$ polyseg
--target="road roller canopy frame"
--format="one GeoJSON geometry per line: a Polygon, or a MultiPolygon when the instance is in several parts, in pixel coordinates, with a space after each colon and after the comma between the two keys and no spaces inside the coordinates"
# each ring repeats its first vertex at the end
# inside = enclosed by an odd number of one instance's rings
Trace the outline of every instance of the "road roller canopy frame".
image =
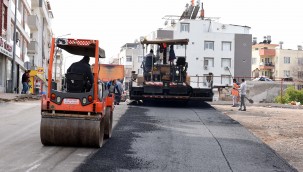
{"type": "MultiPolygon", "coordinates": [[[[57,38],[56,40],[56,44],[59,48],[63,49],[71,54],[78,55],[93,57],[98,57],[95,55],[96,51],[96,44],[97,40],[91,40],[77,39],[73,39],[57,38]]],[[[105,58],[105,51],[101,48],[99,46],[98,53],[99,58],[105,58]]]]}

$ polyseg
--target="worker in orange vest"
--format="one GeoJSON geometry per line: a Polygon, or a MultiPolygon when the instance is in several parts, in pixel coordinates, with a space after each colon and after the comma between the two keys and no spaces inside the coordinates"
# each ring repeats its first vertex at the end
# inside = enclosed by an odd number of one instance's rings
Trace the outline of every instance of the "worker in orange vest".
{"type": "Polygon", "coordinates": [[[237,80],[235,79],[233,79],[233,87],[231,93],[232,95],[233,103],[232,107],[236,107],[238,106],[239,98],[239,91],[237,90],[241,87],[237,84],[237,80]]]}

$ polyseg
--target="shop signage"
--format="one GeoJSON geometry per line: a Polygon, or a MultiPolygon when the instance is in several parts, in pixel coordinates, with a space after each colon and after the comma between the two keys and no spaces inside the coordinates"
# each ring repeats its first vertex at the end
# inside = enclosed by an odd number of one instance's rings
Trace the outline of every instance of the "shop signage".
{"type": "Polygon", "coordinates": [[[1,37],[0,38],[0,53],[1,53],[7,56],[12,58],[12,49],[13,49],[11,45],[8,44],[6,40],[1,37]]]}
{"type": "Polygon", "coordinates": [[[38,67],[37,72],[39,74],[43,74],[44,72],[44,68],[42,67],[38,67]]]}

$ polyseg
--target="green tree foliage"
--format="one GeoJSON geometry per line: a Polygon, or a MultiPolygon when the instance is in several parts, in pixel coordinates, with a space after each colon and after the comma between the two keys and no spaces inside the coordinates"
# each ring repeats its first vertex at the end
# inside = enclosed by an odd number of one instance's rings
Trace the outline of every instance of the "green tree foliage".
{"type": "Polygon", "coordinates": [[[281,98],[281,95],[280,95],[275,98],[275,102],[278,103],[283,103],[281,104],[290,103],[292,101],[301,102],[299,103],[303,104],[303,89],[299,90],[296,90],[294,86],[291,86],[287,88],[285,92],[282,96],[281,98]]]}

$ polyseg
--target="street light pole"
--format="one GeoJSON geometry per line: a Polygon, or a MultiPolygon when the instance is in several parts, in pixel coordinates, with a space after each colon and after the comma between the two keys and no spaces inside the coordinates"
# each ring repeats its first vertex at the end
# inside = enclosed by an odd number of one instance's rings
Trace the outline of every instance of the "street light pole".
{"type": "Polygon", "coordinates": [[[13,45],[13,54],[12,69],[12,91],[10,92],[14,93],[15,81],[15,61],[16,45],[16,40],[17,42],[16,35],[16,28],[17,12],[17,8],[18,0],[16,0],[15,3],[15,7],[14,22],[14,29],[13,36],[14,40],[13,45]]]}

